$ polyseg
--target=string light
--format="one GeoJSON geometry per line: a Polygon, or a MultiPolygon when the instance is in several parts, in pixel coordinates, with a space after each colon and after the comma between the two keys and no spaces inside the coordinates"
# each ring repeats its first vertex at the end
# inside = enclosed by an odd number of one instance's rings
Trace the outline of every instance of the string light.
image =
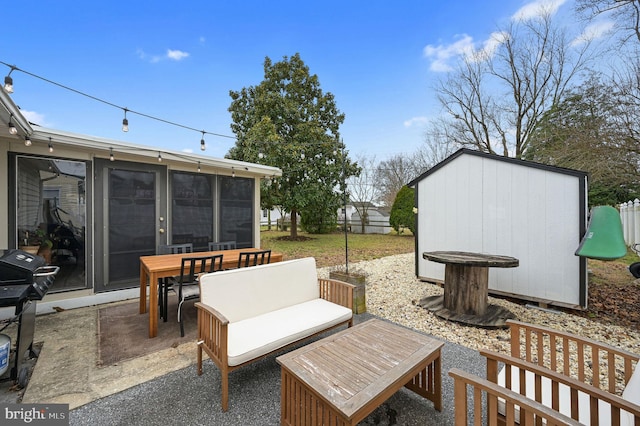
{"type": "Polygon", "coordinates": [[[27,134],[25,137],[24,145],[28,147],[32,145],[32,142],[29,136],[27,134]]]}
{"type": "Polygon", "coordinates": [[[128,132],[129,129],[128,124],[128,119],[126,118],[127,108],[124,108],[124,117],[122,123],[122,131],[124,132],[128,132]]]}
{"type": "Polygon", "coordinates": [[[158,162],[162,162],[163,158],[162,160],[161,152],[158,152],[158,162]]]}
{"type": "Polygon", "coordinates": [[[12,121],[13,115],[11,113],[8,125],[9,131],[9,132],[11,135],[15,135],[18,133],[16,128],[12,121]]]}
{"type": "Polygon", "coordinates": [[[232,169],[232,178],[235,178],[235,171],[233,166],[232,169]]]}
{"type": "Polygon", "coordinates": [[[14,66],[10,66],[10,70],[7,76],[5,76],[4,81],[4,89],[7,93],[11,94],[14,92],[13,85],[13,80],[11,76],[10,77],[11,73],[12,72],[16,69],[18,69],[14,66]]]}
{"type": "Polygon", "coordinates": [[[202,137],[200,143],[200,149],[203,151],[207,150],[206,149],[206,144],[204,138],[205,132],[203,129],[202,133],[202,137]]]}
{"type": "Polygon", "coordinates": [[[113,148],[110,148],[110,157],[109,159],[112,163],[114,160],[113,148]]]}
{"type": "Polygon", "coordinates": [[[52,153],[53,151],[53,146],[51,141],[51,137],[49,137],[49,141],[48,146],[49,152],[52,153]]]}
{"type": "MultiPolygon", "coordinates": [[[[18,70],[30,76],[83,96],[124,111],[124,116],[122,124],[122,130],[127,133],[128,129],[128,124],[127,113],[131,113],[167,124],[189,130],[198,132],[202,134],[201,145],[202,150],[206,149],[206,143],[203,144],[205,134],[236,140],[237,138],[233,136],[216,133],[198,129],[178,123],[133,110],[127,108],[113,103],[62,84],[48,79],[16,67],[0,60],[0,64],[4,65],[10,68],[11,70],[9,74],[14,70],[18,70]]],[[[8,92],[7,83],[11,83],[10,86],[12,92],[12,78],[8,75],[5,79],[5,90],[8,92]]]]}
{"type": "Polygon", "coordinates": [[[198,173],[201,172],[201,164],[199,160],[198,162],[197,171],[198,173]]]}

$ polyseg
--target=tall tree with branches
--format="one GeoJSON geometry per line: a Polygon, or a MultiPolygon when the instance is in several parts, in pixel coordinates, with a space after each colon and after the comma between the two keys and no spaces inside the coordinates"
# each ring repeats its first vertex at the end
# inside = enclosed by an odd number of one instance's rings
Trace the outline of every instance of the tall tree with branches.
{"type": "MultiPolygon", "coordinates": [[[[344,184],[349,177],[359,172],[359,168],[348,159],[348,153],[339,135],[339,126],[344,122],[344,115],[338,109],[333,95],[322,91],[317,75],[312,75],[298,53],[289,58],[285,56],[282,61],[274,63],[267,57],[264,63],[264,79],[260,84],[229,92],[232,101],[229,109],[232,119],[231,128],[237,138],[235,146],[230,149],[226,157],[238,160],[247,161],[278,167],[283,171],[282,177],[272,179],[262,185],[263,195],[270,205],[280,205],[291,214],[291,238],[297,238],[297,214],[314,216],[319,205],[339,205],[342,197],[337,188],[344,192],[346,188],[344,184]]],[[[337,216],[337,208],[332,212],[337,216]]]]}
{"type": "Polygon", "coordinates": [[[615,26],[614,30],[620,35],[622,44],[624,44],[635,38],[635,41],[640,42],[640,0],[576,0],[575,4],[577,12],[586,18],[589,22],[604,15],[611,17],[615,22],[615,26]]]}
{"type": "Polygon", "coordinates": [[[447,135],[461,146],[506,156],[521,157],[528,147],[532,133],[544,112],[559,101],[569,85],[586,66],[590,42],[570,43],[566,34],[554,24],[551,13],[543,11],[539,16],[513,22],[507,29],[494,33],[491,48],[466,54],[457,69],[449,73],[436,87],[438,98],[448,116],[445,123],[447,135]]]}

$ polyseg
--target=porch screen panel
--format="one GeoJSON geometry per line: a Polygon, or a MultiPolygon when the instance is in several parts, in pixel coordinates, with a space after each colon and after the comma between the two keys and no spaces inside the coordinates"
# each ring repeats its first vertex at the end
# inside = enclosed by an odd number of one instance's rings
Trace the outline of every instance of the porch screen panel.
{"type": "Polygon", "coordinates": [[[156,195],[155,190],[155,174],[151,172],[120,170],[110,170],[109,179],[109,224],[108,235],[110,260],[109,265],[109,281],[114,282],[132,279],[139,276],[140,265],[139,256],[155,254],[156,195]]]}
{"type": "Polygon", "coordinates": [[[254,179],[223,176],[219,178],[219,192],[220,196],[219,213],[220,241],[236,241],[238,248],[245,248],[253,246],[253,234],[254,226],[253,222],[254,214],[253,206],[254,190],[254,179]]]}
{"type": "Polygon", "coordinates": [[[213,194],[210,176],[206,175],[180,172],[172,172],[172,228],[171,243],[175,244],[188,243],[193,243],[194,251],[205,251],[208,247],[208,242],[213,241],[213,220],[214,216],[213,209],[213,194]]]}

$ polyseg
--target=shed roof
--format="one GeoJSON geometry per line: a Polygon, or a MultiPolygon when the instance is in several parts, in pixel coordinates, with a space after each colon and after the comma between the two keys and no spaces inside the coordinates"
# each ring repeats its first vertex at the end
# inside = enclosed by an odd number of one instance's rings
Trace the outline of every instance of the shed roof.
{"type": "Polygon", "coordinates": [[[582,171],[539,163],[515,158],[502,156],[464,148],[462,148],[431,168],[426,171],[416,178],[408,183],[407,186],[414,187],[420,181],[426,178],[430,175],[453,161],[460,156],[467,154],[509,163],[520,166],[540,169],[573,176],[583,179],[587,177],[588,173],[582,171]]]}

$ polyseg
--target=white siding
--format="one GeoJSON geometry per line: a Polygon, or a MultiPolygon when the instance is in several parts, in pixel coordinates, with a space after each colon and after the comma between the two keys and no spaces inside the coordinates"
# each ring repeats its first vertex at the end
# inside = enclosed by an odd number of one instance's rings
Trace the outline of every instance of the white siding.
{"type": "Polygon", "coordinates": [[[545,169],[530,167],[475,155],[460,155],[419,181],[416,186],[418,193],[418,274],[421,278],[444,280],[444,265],[422,259],[422,252],[447,250],[466,251],[511,256],[519,259],[521,265],[516,268],[491,268],[489,272],[489,290],[518,295],[525,299],[541,300],[576,306],[580,306],[580,258],[574,255],[580,240],[580,179],[575,176],[545,169]]]}

